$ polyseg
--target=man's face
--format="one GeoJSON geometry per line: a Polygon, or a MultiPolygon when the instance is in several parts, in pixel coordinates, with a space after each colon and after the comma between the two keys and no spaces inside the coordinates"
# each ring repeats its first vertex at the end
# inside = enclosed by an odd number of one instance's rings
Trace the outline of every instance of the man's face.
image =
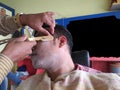
{"type": "Polygon", "coordinates": [[[45,68],[43,67],[48,65],[46,64],[51,64],[52,63],[51,59],[54,57],[53,54],[54,53],[56,52],[57,46],[56,44],[55,46],[55,41],[38,41],[36,46],[34,47],[33,52],[32,59],[32,63],[35,68],[45,68]]]}

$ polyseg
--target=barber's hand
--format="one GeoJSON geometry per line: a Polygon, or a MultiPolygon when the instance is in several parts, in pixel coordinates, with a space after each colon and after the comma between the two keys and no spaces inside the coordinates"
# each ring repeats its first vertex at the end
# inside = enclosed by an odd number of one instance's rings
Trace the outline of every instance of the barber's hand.
{"type": "Polygon", "coordinates": [[[20,17],[20,21],[22,25],[27,25],[34,29],[35,30],[36,30],[45,35],[53,34],[54,32],[55,22],[55,18],[54,20],[55,13],[53,12],[43,12],[45,13],[31,14],[22,14],[20,17]],[[42,24],[47,24],[50,28],[49,27],[49,31],[48,31],[42,27],[44,25],[42,24]]]}
{"type": "Polygon", "coordinates": [[[32,47],[36,45],[36,42],[34,41],[26,41],[27,37],[26,36],[22,36],[22,37],[14,39],[9,42],[1,53],[5,54],[6,56],[10,58],[13,62],[21,60],[25,59],[24,58],[32,53],[32,47]]]}

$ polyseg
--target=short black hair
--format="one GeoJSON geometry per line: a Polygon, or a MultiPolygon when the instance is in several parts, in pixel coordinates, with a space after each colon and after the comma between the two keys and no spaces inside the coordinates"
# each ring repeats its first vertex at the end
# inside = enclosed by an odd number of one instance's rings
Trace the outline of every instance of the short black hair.
{"type": "Polygon", "coordinates": [[[55,29],[54,34],[54,36],[53,34],[54,38],[57,38],[63,35],[64,36],[67,38],[67,43],[69,47],[70,53],[71,53],[73,45],[73,39],[71,34],[68,29],[67,29],[61,25],[56,24],[55,28],[53,29],[55,29]]]}
{"type": "MultiPolygon", "coordinates": [[[[58,38],[63,35],[64,36],[67,38],[67,42],[69,49],[70,53],[71,53],[73,45],[73,39],[71,33],[68,31],[70,30],[68,30],[61,25],[56,24],[54,30],[53,38],[54,36],[54,38],[58,38]]],[[[49,31],[49,28],[51,27],[47,26],[49,25],[43,24],[43,28],[44,28],[49,31]]],[[[39,32],[35,30],[34,35],[34,36],[38,36],[39,34],[39,32]]]]}

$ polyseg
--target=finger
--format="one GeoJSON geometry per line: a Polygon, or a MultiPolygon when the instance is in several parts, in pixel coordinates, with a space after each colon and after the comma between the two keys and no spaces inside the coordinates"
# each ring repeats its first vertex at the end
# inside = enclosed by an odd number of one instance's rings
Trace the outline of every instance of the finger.
{"type": "Polygon", "coordinates": [[[49,19],[45,22],[49,27],[49,33],[54,34],[55,21],[56,20],[51,19],[53,20],[49,19]]]}
{"type": "Polygon", "coordinates": [[[49,27],[49,29],[48,29],[51,34],[55,34],[54,33],[55,24],[50,24],[49,27]]]}
{"type": "Polygon", "coordinates": [[[56,23],[55,24],[55,20],[51,26],[50,25],[51,34],[54,34],[54,30],[56,23]]]}
{"type": "Polygon", "coordinates": [[[36,29],[34,29],[42,34],[40,35],[49,35],[50,33],[43,27],[42,26],[44,25],[36,25],[36,29]]]}
{"type": "Polygon", "coordinates": [[[51,16],[55,16],[56,14],[57,13],[53,12],[49,11],[51,12],[46,12],[46,14],[51,16]]]}
{"type": "MultiPolygon", "coordinates": [[[[31,47],[35,46],[37,43],[36,41],[27,41],[25,42],[29,45],[31,45],[31,47]]],[[[33,48],[31,48],[31,49],[32,49],[33,48]]]]}
{"type": "Polygon", "coordinates": [[[28,36],[27,38],[27,35],[24,35],[22,36],[18,38],[17,37],[17,41],[23,41],[27,40],[28,36]]]}
{"type": "Polygon", "coordinates": [[[48,19],[46,23],[53,28],[55,27],[55,17],[56,13],[52,12],[48,12],[47,16],[48,14],[47,18],[48,16],[48,19]]]}
{"type": "Polygon", "coordinates": [[[42,31],[40,31],[42,35],[50,35],[49,30],[48,32],[45,28],[41,27],[40,30],[42,31]]]}
{"type": "Polygon", "coordinates": [[[52,34],[54,34],[54,27],[56,26],[51,25],[53,26],[50,26],[49,32],[52,34]]]}

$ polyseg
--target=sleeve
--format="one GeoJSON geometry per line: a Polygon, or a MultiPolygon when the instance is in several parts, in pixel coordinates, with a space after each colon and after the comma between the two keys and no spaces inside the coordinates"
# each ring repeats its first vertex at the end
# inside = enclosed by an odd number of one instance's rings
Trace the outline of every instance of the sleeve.
{"type": "Polygon", "coordinates": [[[4,16],[0,16],[0,34],[4,36],[10,34],[14,33],[15,31],[19,29],[19,27],[17,23],[15,21],[15,17],[13,15],[13,17],[6,15],[4,16]]]}
{"type": "Polygon", "coordinates": [[[4,54],[0,54],[0,85],[4,79],[11,70],[12,70],[13,64],[12,60],[11,60],[6,56],[4,54]]]}

